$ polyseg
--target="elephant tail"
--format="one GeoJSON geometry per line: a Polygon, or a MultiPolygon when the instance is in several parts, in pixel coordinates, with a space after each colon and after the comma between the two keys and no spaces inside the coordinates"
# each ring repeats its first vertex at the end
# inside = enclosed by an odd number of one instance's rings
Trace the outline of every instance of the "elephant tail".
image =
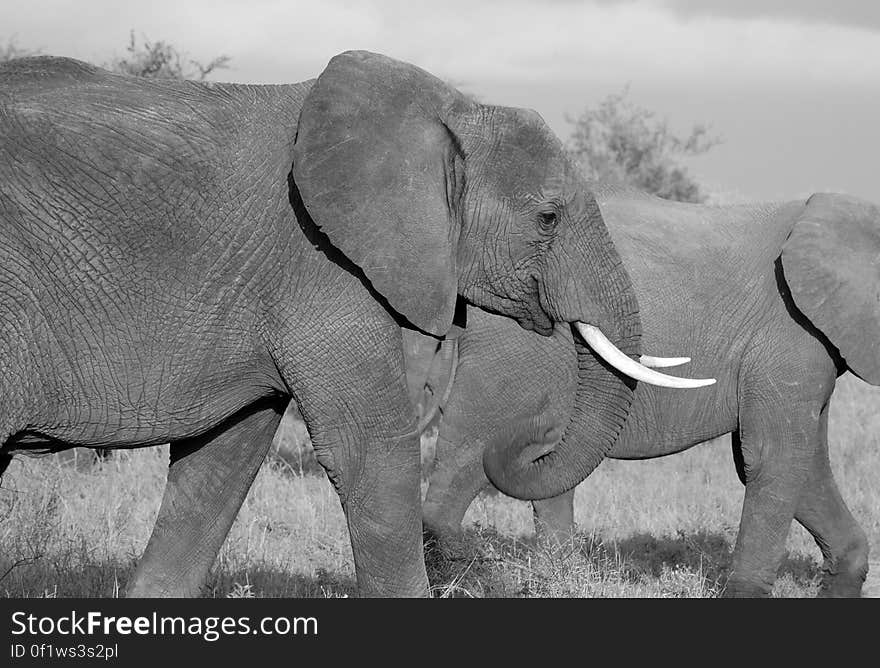
{"type": "Polygon", "coordinates": [[[850,371],[872,385],[880,385],[880,206],[846,195],[818,193],[809,198],[782,247],[781,260],[785,278],[795,305],[838,350],[850,371]]]}

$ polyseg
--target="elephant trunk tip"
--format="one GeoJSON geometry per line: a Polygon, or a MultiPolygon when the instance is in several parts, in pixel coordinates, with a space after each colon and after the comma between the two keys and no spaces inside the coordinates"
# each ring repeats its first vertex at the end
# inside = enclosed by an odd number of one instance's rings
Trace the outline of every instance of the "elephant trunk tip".
{"type": "Polygon", "coordinates": [[[562,493],[568,489],[556,489],[556,482],[549,474],[560,455],[557,449],[562,440],[563,430],[555,419],[544,416],[516,420],[507,428],[498,433],[487,445],[483,457],[484,470],[490,481],[503,493],[522,500],[534,500],[548,498],[562,493]]]}

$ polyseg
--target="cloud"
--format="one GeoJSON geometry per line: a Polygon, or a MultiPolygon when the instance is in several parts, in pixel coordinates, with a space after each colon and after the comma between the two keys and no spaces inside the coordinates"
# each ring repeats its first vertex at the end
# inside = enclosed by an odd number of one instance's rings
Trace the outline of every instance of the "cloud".
{"type": "Polygon", "coordinates": [[[753,18],[746,20],[721,16],[694,16],[688,20],[656,3],[624,3],[606,4],[558,2],[547,4],[517,1],[502,3],[446,3],[454,10],[425,18],[412,4],[400,5],[396,25],[380,24],[377,42],[388,44],[425,67],[452,77],[476,83],[481,79],[520,81],[526,86],[536,82],[561,81],[607,81],[672,80],[680,82],[722,81],[798,82],[802,85],[833,84],[879,85],[880,79],[880,34],[858,28],[836,25],[753,18]]]}
{"type": "Polygon", "coordinates": [[[31,0],[24,2],[0,2],[0,43],[15,35],[19,46],[101,63],[124,52],[130,29],[153,40],[167,40],[203,62],[223,53],[232,57],[231,69],[221,71],[215,79],[270,83],[300,81],[317,75],[334,54],[353,48],[377,51],[416,64],[489,101],[530,107],[539,111],[562,137],[570,130],[563,118],[630,82],[635,99],[680,124],[709,120],[728,141],[700,160],[707,177],[757,196],[777,191],[798,192],[806,186],[843,187],[880,201],[874,166],[876,119],[880,114],[880,31],[876,30],[879,2],[798,0],[606,0],[587,2],[573,0],[382,0],[150,0],[31,0]]]}
{"type": "Polygon", "coordinates": [[[683,16],[690,17],[703,17],[710,16],[743,19],[776,19],[825,24],[835,24],[880,30],[880,4],[874,0],[800,0],[794,2],[789,0],[648,0],[649,4],[662,5],[683,16]]]}
{"type": "MultiPolygon", "coordinates": [[[[23,10],[23,3],[5,3],[0,12],[0,25],[12,26],[20,45],[99,62],[123,51],[130,28],[150,38],[169,40],[203,61],[221,53],[231,55],[233,68],[223,73],[236,80],[274,82],[291,81],[316,75],[333,54],[354,47],[386,53],[478,89],[483,81],[521,82],[525,88],[534,83],[577,81],[659,81],[784,81],[810,85],[877,85],[880,80],[880,33],[860,27],[794,20],[819,14],[817,2],[784,3],[780,0],[701,1],[691,0],[647,0],[588,2],[558,0],[549,3],[526,0],[448,0],[442,5],[422,0],[312,1],[254,0],[248,3],[201,0],[154,0],[150,3],[97,0],[87,3],[69,0],[31,0],[23,10]]],[[[857,24],[856,3],[838,0],[833,11],[857,24]]],[[[867,9],[869,16],[880,14],[880,10],[867,9]]]]}

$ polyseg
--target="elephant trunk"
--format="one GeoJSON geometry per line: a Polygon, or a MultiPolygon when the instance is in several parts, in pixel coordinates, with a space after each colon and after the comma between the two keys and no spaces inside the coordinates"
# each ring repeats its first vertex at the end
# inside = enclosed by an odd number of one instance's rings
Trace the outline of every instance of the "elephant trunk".
{"type": "Polygon", "coordinates": [[[556,496],[576,486],[599,464],[615,442],[631,407],[635,382],[601,359],[574,330],[580,321],[600,329],[625,356],[634,360],[639,357],[641,332],[637,301],[628,275],[606,231],[597,205],[591,200],[586,208],[587,219],[569,228],[575,238],[557,245],[560,251],[552,257],[541,296],[542,306],[556,318],[572,323],[571,337],[577,353],[578,377],[571,419],[567,426],[552,422],[544,415],[514,422],[487,444],[484,453],[484,469],[490,480],[503,492],[517,498],[532,500],[556,496]]]}
{"type": "MultiPolygon", "coordinates": [[[[599,358],[594,352],[575,337],[578,365],[578,378],[571,419],[567,425],[562,425],[545,415],[515,421],[486,444],[483,459],[485,474],[499,490],[515,498],[533,500],[555,497],[571,489],[584,480],[601,462],[615,443],[629,411],[635,383],[599,358]]],[[[621,341],[618,346],[634,355],[632,342],[621,341]]]]}
{"type": "MultiPolygon", "coordinates": [[[[665,375],[639,364],[641,329],[636,298],[628,275],[606,230],[597,204],[591,196],[584,194],[584,218],[568,226],[567,238],[556,244],[548,256],[543,282],[538,282],[541,307],[552,321],[570,323],[578,361],[578,381],[571,419],[568,425],[555,424],[545,415],[514,422],[488,443],[484,452],[484,469],[490,480],[502,491],[517,498],[532,500],[549,498],[566,492],[587,477],[614,445],[632,404],[635,379],[664,387],[693,388],[713,384],[715,379],[689,379],[665,375]]],[[[683,358],[649,358],[649,362],[666,365],[681,363],[683,358]]]]}

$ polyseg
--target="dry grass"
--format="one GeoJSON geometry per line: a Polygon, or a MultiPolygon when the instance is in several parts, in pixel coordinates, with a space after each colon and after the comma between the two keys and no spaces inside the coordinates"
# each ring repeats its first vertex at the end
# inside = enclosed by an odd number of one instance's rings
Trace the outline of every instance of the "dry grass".
{"type": "MultiPolygon", "coordinates": [[[[726,579],[744,491],[733,472],[728,439],[721,439],[676,456],[641,462],[606,461],[576,493],[576,514],[579,530],[569,545],[554,553],[535,546],[529,505],[494,494],[483,495],[473,504],[466,518],[467,531],[460,545],[428,548],[428,567],[436,596],[508,596],[703,597],[716,595],[726,579]]],[[[0,495],[0,595],[9,597],[52,596],[117,596],[123,589],[148,538],[159,505],[167,462],[167,448],[117,453],[107,462],[93,463],[91,453],[82,450],[40,460],[16,458],[3,479],[0,495]]],[[[284,458],[274,457],[263,466],[212,571],[208,592],[214,596],[347,596],[355,591],[347,531],[338,500],[325,478],[309,474],[309,458],[297,454],[284,458]]],[[[844,495],[876,551],[880,547],[880,391],[848,376],[840,381],[833,405],[830,428],[832,464],[844,495]]],[[[813,596],[818,580],[819,553],[806,531],[795,525],[774,593],[778,596],[813,596]]],[[[281,433],[282,438],[302,439],[302,433],[281,433]]]]}

